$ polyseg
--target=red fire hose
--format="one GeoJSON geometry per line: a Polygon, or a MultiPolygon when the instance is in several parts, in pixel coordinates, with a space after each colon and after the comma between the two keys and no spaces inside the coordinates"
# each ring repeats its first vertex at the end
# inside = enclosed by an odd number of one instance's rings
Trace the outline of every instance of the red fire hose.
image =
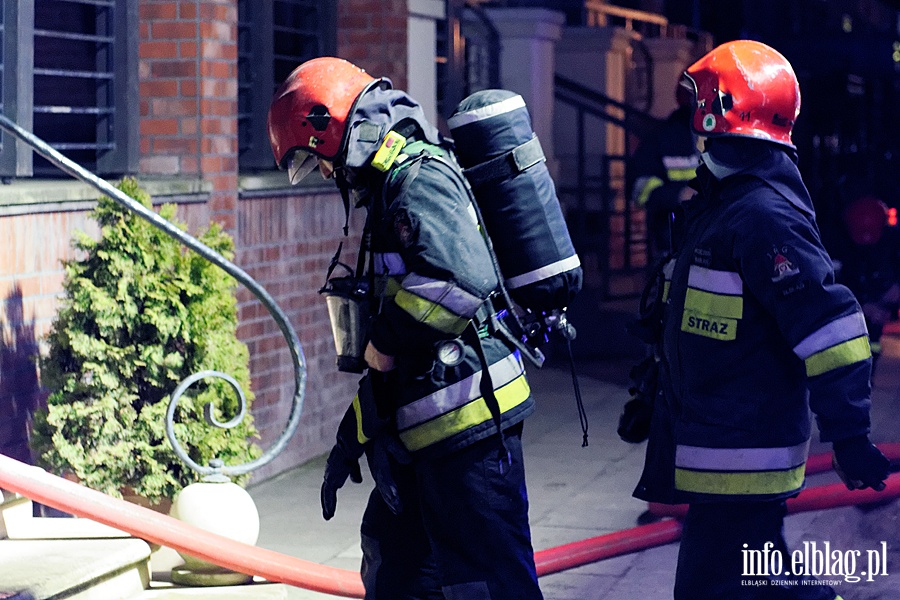
{"type": "MultiPolygon", "coordinates": [[[[364,592],[359,573],[315,563],[236,541],[202,530],[162,514],[106,495],[4,456],[0,455],[0,488],[15,492],[51,507],[108,525],[150,542],[169,547],[223,567],[272,581],[343,597],[363,598],[364,592]]],[[[681,535],[681,523],[674,518],[537,551],[535,557],[538,575],[543,576],[601,560],[676,541],[681,535]]],[[[891,477],[882,493],[871,490],[850,491],[841,483],[811,488],[787,503],[790,511],[796,512],[885,501],[900,496],[900,477],[891,477]]],[[[900,444],[879,445],[891,459],[900,455],[900,444]]],[[[815,469],[824,469],[824,459],[816,456],[809,459],[815,469]]]]}

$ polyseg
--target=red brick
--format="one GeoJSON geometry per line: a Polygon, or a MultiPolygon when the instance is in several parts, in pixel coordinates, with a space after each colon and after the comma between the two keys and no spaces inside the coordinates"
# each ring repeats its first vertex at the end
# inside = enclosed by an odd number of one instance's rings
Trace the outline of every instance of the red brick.
{"type": "Polygon", "coordinates": [[[151,147],[153,153],[162,154],[192,154],[197,152],[197,140],[192,137],[188,138],[182,137],[157,137],[152,139],[151,147]]]}
{"type": "Polygon", "coordinates": [[[175,119],[140,119],[140,131],[141,135],[173,135],[179,133],[178,121],[175,119]]]}
{"type": "Polygon", "coordinates": [[[196,62],[192,60],[172,60],[170,61],[155,61],[151,63],[150,69],[152,77],[194,77],[196,74],[196,62]]]}
{"type": "Polygon", "coordinates": [[[139,2],[139,17],[141,21],[166,20],[175,19],[177,16],[177,6],[174,2],[161,3],[139,2]]]}
{"type": "Polygon", "coordinates": [[[172,41],[145,41],[140,44],[140,56],[145,59],[175,58],[178,57],[178,44],[172,41]]]}
{"type": "Polygon", "coordinates": [[[193,100],[187,100],[163,98],[158,98],[150,101],[152,114],[157,117],[168,116],[174,117],[192,115],[197,113],[197,103],[193,100]]]}
{"type": "Polygon", "coordinates": [[[195,2],[182,2],[179,7],[179,18],[187,20],[192,20],[196,19],[197,15],[197,7],[195,2]]]}
{"type": "Polygon", "coordinates": [[[180,55],[183,58],[188,58],[195,59],[197,56],[197,51],[198,45],[195,39],[188,41],[184,41],[178,42],[180,55]]]}
{"type": "Polygon", "coordinates": [[[179,81],[179,86],[181,95],[185,97],[193,97],[197,95],[197,83],[196,79],[190,78],[192,79],[183,79],[179,81]]]}
{"type": "Polygon", "coordinates": [[[153,97],[170,97],[178,95],[178,82],[175,80],[145,80],[139,83],[140,94],[142,98],[153,97]]]}
{"type": "Polygon", "coordinates": [[[185,21],[186,22],[176,21],[159,21],[151,24],[151,37],[156,40],[170,40],[191,39],[197,37],[197,26],[195,22],[185,21]]]}

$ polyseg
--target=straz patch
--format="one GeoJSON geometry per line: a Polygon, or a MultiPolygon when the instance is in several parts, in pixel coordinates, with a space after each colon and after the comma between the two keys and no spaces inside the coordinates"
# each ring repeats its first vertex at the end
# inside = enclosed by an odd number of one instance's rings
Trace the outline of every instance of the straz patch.
{"type": "Polygon", "coordinates": [[[685,310],[683,314],[681,329],[683,331],[722,341],[731,341],[736,339],[737,319],[721,317],[703,314],[690,310],[685,310]]]}
{"type": "Polygon", "coordinates": [[[780,248],[773,247],[772,251],[768,255],[773,262],[773,273],[771,281],[775,283],[779,282],[785,279],[800,274],[799,268],[794,261],[790,260],[791,250],[786,244],[780,248]]]}

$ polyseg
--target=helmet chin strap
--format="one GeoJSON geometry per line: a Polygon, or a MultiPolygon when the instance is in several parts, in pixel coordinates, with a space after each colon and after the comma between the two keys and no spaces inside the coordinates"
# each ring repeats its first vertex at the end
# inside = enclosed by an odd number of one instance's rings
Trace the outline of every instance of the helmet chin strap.
{"type": "Polygon", "coordinates": [[[350,187],[345,175],[345,169],[341,168],[336,170],[334,174],[335,180],[340,192],[345,211],[345,222],[343,228],[343,233],[346,238],[349,234],[350,197],[350,187]]]}

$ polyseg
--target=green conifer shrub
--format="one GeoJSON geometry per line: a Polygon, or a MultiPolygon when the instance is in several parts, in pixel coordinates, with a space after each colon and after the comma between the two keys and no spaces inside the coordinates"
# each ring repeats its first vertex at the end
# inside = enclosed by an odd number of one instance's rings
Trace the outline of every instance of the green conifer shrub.
{"type": "MultiPolygon", "coordinates": [[[[218,370],[235,377],[251,402],[248,349],[236,336],[237,318],[234,278],[133,213],[104,196],[92,214],[102,229],[98,240],[80,231],[72,243],[81,258],[65,262],[64,297],[48,338],[49,354],[41,360],[43,385],[50,391],[46,410],[35,414],[32,445],[40,465],[57,474],[73,473],[87,486],[118,497],[126,486],[153,503],[174,496],[177,491],[197,479],[197,475],[177,458],[166,436],[164,421],[170,394],[188,375],[205,370],[218,370]]],[[[233,429],[219,429],[204,422],[203,406],[213,402],[220,422],[231,419],[239,409],[239,402],[231,386],[219,379],[205,379],[194,384],[180,401],[175,420],[178,440],[195,462],[204,465],[212,458],[221,458],[227,465],[247,462],[260,456],[260,448],[249,441],[258,435],[248,411],[242,423],[233,429]]],[[[198,239],[230,259],[233,254],[233,240],[215,223],[198,239]]],[[[134,179],[123,179],[118,188],[150,208],[150,198],[134,179]]],[[[173,222],[175,206],[162,206],[160,216],[173,222]]],[[[245,484],[247,475],[235,481],[245,484]]]]}

